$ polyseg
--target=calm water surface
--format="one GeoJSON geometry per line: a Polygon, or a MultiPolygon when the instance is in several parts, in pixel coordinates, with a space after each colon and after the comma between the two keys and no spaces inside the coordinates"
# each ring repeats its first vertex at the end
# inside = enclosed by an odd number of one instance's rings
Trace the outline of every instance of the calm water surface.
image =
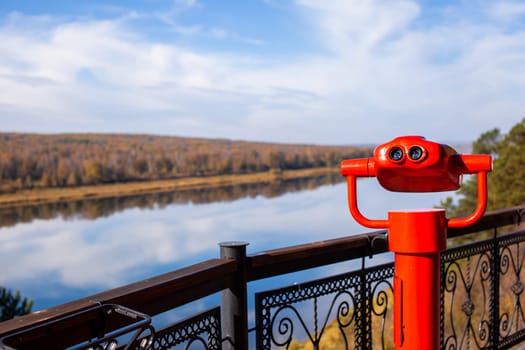
{"type": "MultiPolygon", "coordinates": [[[[371,231],[355,223],[347,209],[346,184],[333,177],[276,183],[268,185],[233,186],[210,190],[188,191],[108,199],[99,201],[63,203],[50,205],[0,209],[0,285],[13,289],[20,289],[24,295],[35,300],[34,310],[42,309],[189,265],[206,259],[218,257],[219,251],[217,243],[232,240],[249,242],[248,254],[275,248],[356,234],[371,231]]],[[[399,194],[383,191],[374,179],[359,181],[359,205],[367,217],[385,219],[387,209],[431,208],[450,193],[418,194],[399,194]]],[[[300,276],[285,277],[290,281],[300,276]]],[[[315,278],[315,274],[309,273],[308,278],[315,278]]]]}

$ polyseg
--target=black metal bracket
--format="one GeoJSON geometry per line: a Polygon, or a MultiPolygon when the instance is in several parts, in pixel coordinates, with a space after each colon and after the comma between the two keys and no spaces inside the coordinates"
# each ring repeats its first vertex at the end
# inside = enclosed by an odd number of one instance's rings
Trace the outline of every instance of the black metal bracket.
{"type": "Polygon", "coordinates": [[[118,337],[125,337],[124,349],[136,348],[141,349],[150,349],[152,345],[155,331],[151,324],[151,317],[138,311],[116,304],[105,304],[98,301],[94,306],[69,315],[53,319],[15,333],[10,334],[0,339],[0,350],[18,350],[42,348],[49,344],[54,344],[60,347],[64,346],[71,350],[90,349],[115,349],[118,345],[118,337]],[[85,332],[87,334],[85,341],[69,344],[66,338],[69,331],[80,322],[86,326],[85,332]],[[64,339],[56,339],[61,337],[64,339]]]}

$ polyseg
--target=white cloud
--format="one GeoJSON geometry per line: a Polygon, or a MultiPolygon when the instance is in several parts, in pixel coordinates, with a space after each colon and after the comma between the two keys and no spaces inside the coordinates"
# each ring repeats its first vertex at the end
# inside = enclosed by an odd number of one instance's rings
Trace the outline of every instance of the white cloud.
{"type": "Polygon", "coordinates": [[[369,120],[379,122],[371,125],[370,134],[382,129],[376,124],[387,124],[396,135],[414,131],[437,138],[464,139],[466,135],[474,139],[481,131],[497,126],[509,127],[522,117],[517,95],[522,96],[525,70],[522,64],[525,52],[523,45],[523,28],[508,32],[505,28],[487,24],[481,18],[471,18],[463,13],[464,20],[443,23],[437,22],[423,27],[417,23],[421,10],[414,1],[353,1],[320,3],[304,0],[299,3],[316,11],[311,14],[316,29],[322,29],[317,37],[328,38],[329,47],[349,68],[339,70],[339,79],[353,82],[339,89],[346,97],[347,104],[362,105],[355,113],[368,115],[369,120]]]}
{"type": "Polygon", "coordinates": [[[493,3],[491,2],[487,10],[487,14],[492,17],[503,21],[512,20],[525,15],[525,3],[518,1],[498,1],[493,3]]]}
{"type": "Polygon", "coordinates": [[[397,34],[406,29],[412,20],[416,18],[420,11],[418,6],[414,1],[402,0],[383,1],[377,0],[341,0],[326,2],[321,2],[313,0],[297,0],[298,4],[305,7],[317,23],[320,32],[319,39],[328,44],[330,48],[336,52],[342,52],[351,56],[357,51],[370,48],[393,35],[397,34]]]}

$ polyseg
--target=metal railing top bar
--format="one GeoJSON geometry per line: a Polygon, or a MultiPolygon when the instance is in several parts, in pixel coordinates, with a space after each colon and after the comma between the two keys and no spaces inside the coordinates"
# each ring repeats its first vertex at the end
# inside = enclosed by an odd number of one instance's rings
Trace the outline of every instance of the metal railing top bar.
{"type": "Polygon", "coordinates": [[[234,259],[211,259],[200,263],[158,276],[94,295],[90,298],[101,302],[122,305],[150,315],[157,314],[219,291],[228,287],[233,276],[239,269],[234,259]]]}
{"type": "Polygon", "coordinates": [[[45,322],[75,313],[84,311],[96,306],[98,303],[88,298],[84,298],[53,307],[48,309],[42,310],[20,317],[16,317],[6,321],[0,322],[0,335],[5,335],[32,327],[45,322]]]}
{"type": "Polygon", "coordinates": [[[32,328],[29,333],[24,330],[11,334],[0,341],[0,349],[20,349],[29,350],[46,348],[53,349],[62,349],[74,347],[70,349],[96,349],[109,348],[101,346],[102,342],[124,335],[130,336],[134,332],[135,338],[144,333],[152,338],[151,326],[151,318],[147,315],[119,305],[105,304],[94,304],[94,306],[79,312],[56,318],[32,328]],[[83,346],[78,346],[78,339],[85,339],[83,346]],[[101,327],[94,327],[94,325],[104,325],[101,327]],[[103,338],[98,336],[105,333],[103,338]]]}
{"type": "Polygon", "coordinates": [[[525,206],[514,207],[487,212],[476,224],[462,228],[451,228],[447,230],[447,238],[451,238],[498,227],[510,225],[518,225],[525,222],[525,206]]]}
{"type": "Polygon", "coordinates": [[[386,252],[387,250],[386,239],[386,231],[376,231],[369,233],[293,246],[266,251],[255,254],[248,257],[248,280],[252,281],[307,269],[373,255],[386,252]]]}
{"type": "Polygon", "coordinates": [[[236,262],[231,259],[211,259],[178,270],[103,292],[91,296],[19,317],[0,323],[0,335],[8,334],[38,325],[52,319],[83,311],[100,304],[119,304],[152,316],[227,288],[229,282],[238,269],[236,262]]]}

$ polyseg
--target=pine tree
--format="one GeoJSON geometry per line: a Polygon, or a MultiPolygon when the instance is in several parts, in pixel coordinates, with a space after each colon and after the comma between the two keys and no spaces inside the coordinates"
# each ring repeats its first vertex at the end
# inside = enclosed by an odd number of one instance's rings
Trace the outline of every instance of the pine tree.
{"type": "MultiPolygon", "coordinates": [[[[501,135],[500,130],[496,128],[482,134],[473,144],[473,153],[480,154],[490,154],[493,158],[493,171],[488,174],[488,210],[500,209],[525,204],[525,118],[511,129],[507,135],[501,135]]],[[[439,206],[446,209],[449,217],[465,216],[473,211],[477,203],[477,182],[476,177],[472,177],[464,183],[457,193],[460,197],[456,205],[450,197],[441,202],[439,206]]]]}
{"type": "Polygon", "coordinates": [[[33,301],[26,298],[22,298],[19,289],[13,295],[13,292],[3,287],[0,287],[0,321],[8,320],[17,316],[21,316],[30,313],[33,305],[33,301]]]}
{"type": "Polygon", "coordinates": [[[494,168],[489,181],[489,205],[492,209],[509,207],[519,205],[525,203],[525,118],[520,123],[516,124],[504,138],[496,145],[497,156],[494,162],[494,168]]]}

